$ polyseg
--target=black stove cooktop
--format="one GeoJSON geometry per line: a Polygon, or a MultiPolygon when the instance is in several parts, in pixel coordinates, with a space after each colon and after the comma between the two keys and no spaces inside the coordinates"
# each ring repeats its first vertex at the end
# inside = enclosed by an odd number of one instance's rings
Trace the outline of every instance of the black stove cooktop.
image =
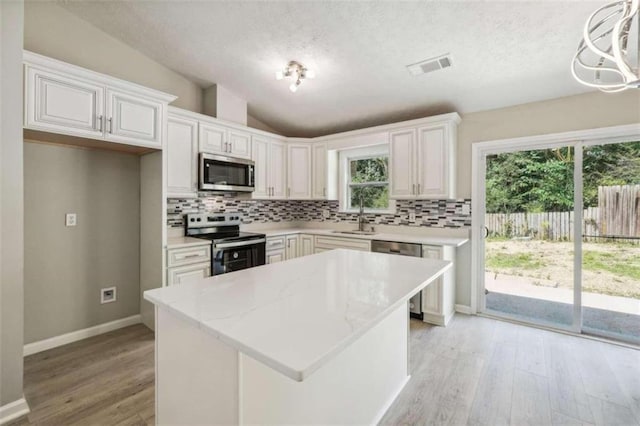
{"type": "Polygon", "coordinates": [[[264,234],[241,232],[220,232],[207,234],[193,235],[192,236],[197,238],[201,238],[211,240],[215,243],[227,242],[242,241],[246,241],[256,239],[262,239],[267,236],[264,234]]]}

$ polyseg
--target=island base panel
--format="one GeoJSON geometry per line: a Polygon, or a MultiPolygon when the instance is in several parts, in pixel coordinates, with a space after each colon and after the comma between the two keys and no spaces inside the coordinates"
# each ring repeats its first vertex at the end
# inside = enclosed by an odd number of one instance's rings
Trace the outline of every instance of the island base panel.
{"type": "Polygon", "coordinates": [[[157,424],[302,424],[374,424],[378,422],[408,381],[408,307],[403,304],[304,380],[298,382],[243,354],[201,330],[196,325],[162,308],[157,308],[156,347],[157,424]]]}
{"type": "Polygon", "coordinates": [[[407,369],[408,307],[404,304],[302,382],[297,382],[247,356],[241,355],[242,375],[241,385],[242,419],[247,424],[377,424],[408,380],[407,369]]]}
{"type": "Polygon", "coordinates": [[[239,424],[238,377],[238,352],[232,348],[200,330],[196,324],[175,315],[165,309],[156,308],[156,424],[163,425],[239,424]]]}

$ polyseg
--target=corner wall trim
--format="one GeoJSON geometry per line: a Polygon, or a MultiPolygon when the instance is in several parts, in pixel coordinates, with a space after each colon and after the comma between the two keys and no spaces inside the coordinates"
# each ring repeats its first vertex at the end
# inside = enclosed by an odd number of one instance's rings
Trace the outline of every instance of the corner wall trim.
{"type": "Polygon", "coordinates": [[[132,316],[116,320],[91,327],[75,331],[43,340],[24,345],[23,351],[23,355],[26,356],[41,352],[50,349],[91,337],[129,326],[141,323],[141,315],[137,314],[132,316]]]}
{"type": "Polygon", "coordinates": [[[4,424],[17,418],[27,414],[31,411],[26,400],[23,396],[22,398],[7,404],[0,406],[0,424],[4,424]]]}
{"type": "Polygon", "coordinates": [[[470,315],[472,314],[472,310],[470,306],[458,304],[456,304],[455,307],[455,312],[470,315]]]}

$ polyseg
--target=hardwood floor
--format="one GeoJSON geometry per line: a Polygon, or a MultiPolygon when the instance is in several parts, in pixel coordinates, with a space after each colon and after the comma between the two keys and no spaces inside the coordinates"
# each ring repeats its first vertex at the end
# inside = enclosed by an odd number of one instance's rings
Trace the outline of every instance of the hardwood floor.
{"type": "MultiPolygon", "coordinates": [[[[386,425],[429,425],[434,424],[467,425],[640,425],[640,351],[485,318],[457,315],[447,328],[433,327],[416,320],[411,322],[411,364],[412,378],[382,421],[386,425]]],[[[154,356],[153,333],[140,324],[25,358],[25,395],[32,411],[29,415],[14,421],[10,425],[142,425],[154,423],[154,356]]]]}
{"type": "Polygon", "coordinates": [[[532,328],[486,318],[457,315],[447,328],[429,326],[416,320],[411,322],[411,370],[412,378],[381,422],[387,425],[514,425],[640,425],[640,351],[601,342],[532,328]]]}
{"type": "Polygon", "coordinates": [[[9,425],[139,425],[154,424],[154,333],[142,325],[136,325],[26,357],[24,367],[24,393],[31,410],[29,414],[14,421],[9,425]]]}

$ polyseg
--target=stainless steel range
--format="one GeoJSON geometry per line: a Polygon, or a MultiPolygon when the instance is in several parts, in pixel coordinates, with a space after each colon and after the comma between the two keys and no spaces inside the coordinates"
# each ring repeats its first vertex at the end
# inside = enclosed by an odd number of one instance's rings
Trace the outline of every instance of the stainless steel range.
{"type": "Polygon", "coordinates": [[[265,264],[266,238],[264,234],[240,232],[239,226],[242,220],[239,213],[208,213],[203,214],[186,214],[186,236],[212,240],[212,250],[211,269],[213,275],[223,274],[265,264]]]}

